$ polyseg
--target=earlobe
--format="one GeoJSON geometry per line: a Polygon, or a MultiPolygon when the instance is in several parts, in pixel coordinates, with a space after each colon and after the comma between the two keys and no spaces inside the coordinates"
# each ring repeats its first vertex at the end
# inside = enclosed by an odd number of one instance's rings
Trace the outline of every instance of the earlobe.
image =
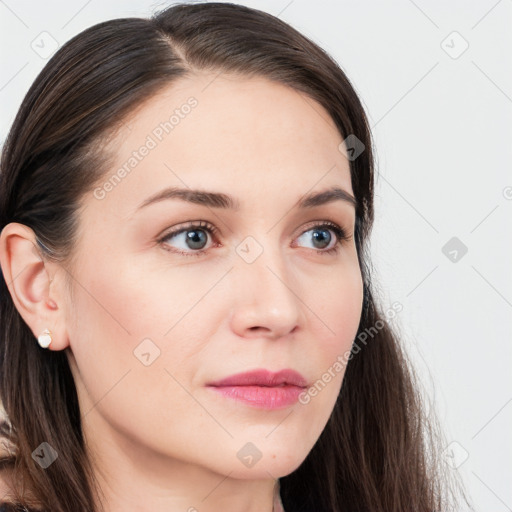
{"type": "Polygon", "coordinates": [[[19,223],[10,223],[4,227],[0,235],[0,264],[4,278],[16,308],[33,333],[35,338],[34,342],[41,340],[39,345],[43,346],[51,340],[51,349],[57,349],[66,348],[58,342],[63,339],[57,328],[62,322],[62,312],[58,307],[56,301],[49,297],[51,280],[48,270],[49,263],[45,261],[38,250],[34,231],[29,227],[19,223]],[[51,338],[45,333],[45,329],[49,329],[51,338]]]}

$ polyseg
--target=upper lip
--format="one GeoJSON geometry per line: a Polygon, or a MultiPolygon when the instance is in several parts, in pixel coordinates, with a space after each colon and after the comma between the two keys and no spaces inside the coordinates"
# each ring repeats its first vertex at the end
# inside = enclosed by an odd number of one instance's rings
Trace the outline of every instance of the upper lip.
{"type": "Polygon", "coordinates": [[[293,385],[303,387],[307,387],[307,381],[301,374],[294,370],[290,369],[284,369],[277,372],[272,372],[265,369],[260,369],[251,371],[239,373],[225,378],[218,381],[209,383],[208,385],[217,387],[230,386],[255,386],[276,387],[286,385],[293,385]]]}

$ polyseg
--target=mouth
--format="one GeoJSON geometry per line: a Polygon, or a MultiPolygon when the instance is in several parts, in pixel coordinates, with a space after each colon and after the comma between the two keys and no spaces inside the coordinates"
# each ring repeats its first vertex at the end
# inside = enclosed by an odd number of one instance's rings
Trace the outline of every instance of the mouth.
{"type": "Polygon", "coordinates": [[[301,374],[293,370],[287,369],[275,372],[262,369],[237,374],[206,385],[207,387],[227,398],[244,403],[255,408],[271,410],[289,407],[298,401],[299,396],[307,386],[307,381],[301,374]]]}

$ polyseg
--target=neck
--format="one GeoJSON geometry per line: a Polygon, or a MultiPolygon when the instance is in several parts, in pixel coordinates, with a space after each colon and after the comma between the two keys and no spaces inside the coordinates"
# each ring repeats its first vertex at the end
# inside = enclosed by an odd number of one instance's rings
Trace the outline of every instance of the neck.
{"type": "Polygon", "coordinates": [[[102,494],[102,504],[104,512],[123,512],[127,510],[150,510],[154,512],[217,512],[221,510],[225,512],[282,512],[279,494],[279,480],[241,480],[213,473],[209,474],[196,468],[183,469],[171,478],[162,480],[155,480],[149,476],[145,477],[138,472],[131,473],[125,468],[122,474],[108,480],[100,477],[98,480],[102,494]]]}
{"type": "Polygon", "coordinates": [[[128,510],[150,510],[154,512],[236,512],[281,512],[279,493],[279,481],[265,471],[261,471],[252,479],[232,477],[233,471],[229,470],[225,474],[197,464],[174,459],[165,454],[155,452],[119,434],[109,435],[106,430],[100,440],[87,438],[87,444],[99,493],[98,500],[105,512],[124,512],[128,510]]]}

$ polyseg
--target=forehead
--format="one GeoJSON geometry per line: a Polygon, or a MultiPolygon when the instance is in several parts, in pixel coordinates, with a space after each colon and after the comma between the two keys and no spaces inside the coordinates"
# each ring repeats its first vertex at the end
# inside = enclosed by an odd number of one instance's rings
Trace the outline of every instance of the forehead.
{"type": "Polygon", "coordinates": [[[242,202],[251,201],[258,202],[258,190],[282,198],[285,193],[297,197],[316,188],[322,189],[331,186],[339,186],[352,193],[349,163],[338,147],[343,140],[332,119],[324,108],[308,96],[282,84],[259,77],[250,78],[224,74],[203,73],[180,79],[146,101],[127,117],[107,148],[113,155],[113,165],[99,186],[111,180],[105,199],[118,212],[122,210],[127,214],[148,196],[165,187],[174,186],[228,191],[242,202]]]}

